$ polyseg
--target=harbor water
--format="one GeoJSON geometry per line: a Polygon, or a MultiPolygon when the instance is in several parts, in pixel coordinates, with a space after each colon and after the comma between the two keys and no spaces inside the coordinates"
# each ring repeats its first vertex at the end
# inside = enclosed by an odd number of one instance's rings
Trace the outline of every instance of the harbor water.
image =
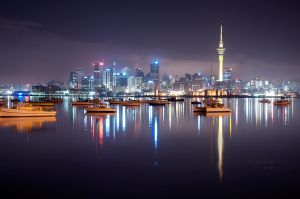
{"type": "Polygon", "coordinates": [[[275,106],[271,103],[265,104],[254,98],[238,99],[223,99],[223,103],[233,111],[227,114],[215,114],[201,115],[193,112],[192,99],[187,98],[184,102],[172,102],[168,105],[162,106],[150,106],[144,103],[139,107],[127,107],[120,105],[112,106],[117,109],[117,113],[108,115],[98,114],[87,114],[83,107],[69,106],[71,99],[66,97],[61,104],[54,105],[57,112],[56,118],[0,118],[0,182],[1,196],[8,195],[12,197],[63,198],[109,198],[117,196],[147,197],[154,198],[171,196],[175,197],[220,198],[269,198],[274,197],[289,198],[293,195],[298,194],[300,158],[300,99],[291,99],[292,103],[287,106],[275,106]]]}

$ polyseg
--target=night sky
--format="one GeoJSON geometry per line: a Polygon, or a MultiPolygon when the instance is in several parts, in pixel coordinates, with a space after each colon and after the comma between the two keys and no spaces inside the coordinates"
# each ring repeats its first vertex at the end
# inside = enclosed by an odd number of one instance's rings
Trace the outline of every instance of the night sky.
{"type": "Polygon", "coordinates": [[[188,1],[175,2],[149,1],[75,1],[16,1],[10,0],[5,3],[1,0],[0,13],[0,83],[43,82],[50,80],[68,80],[69,72],[80,66],[91,72],[92,61],[104,59],[107,65],[111,65],[115,60],[119,68],[126,66],[134,67],[137,63],[148,73],[150,60],[159,59],[161,63],[161,73],[179,74],[199,72],[210,74],[210,67],[212,63],[216,74],[218,58],[216,49],[219,41],[219,27],[222,20],[224,33],[223,38],[226,50],[224,60],[225,67],[232,67],[234,71],[234,77],[250,80],[258,75],[263,79],[274,79],[279,80],[300,78],[300,22],[299,6],[295,2],[284,1],[277,3],[270,1],[188,1]]]}

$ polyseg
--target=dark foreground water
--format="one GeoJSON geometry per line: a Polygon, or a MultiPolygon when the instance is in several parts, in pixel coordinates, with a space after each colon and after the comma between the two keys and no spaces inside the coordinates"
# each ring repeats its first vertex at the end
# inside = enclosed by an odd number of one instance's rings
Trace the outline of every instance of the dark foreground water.
{"type": "Polygon", "coordinates": [[[16,197],[23,198],[35,197],[40,198],[105,198],[119,196],[123,198],[127,196],[158,198],[176,197],[187,198],[235,198],[297,198],[300,182],[300,100],[294,99],[292,104],[286,107],[278,107],[271,104],[264,104],[258,103],[258,99],[224,99],[224,103],[232,108],[232,114],[222,115],[195,115],[192,110],[191,99],[187,99],[183,102],[174,102],[164,107],[152,107],[146,104],[138,108],[115,106],[118,111],[115,115],[86,115],[83,108],[68,106],[69,99],[65,98],[63,103],[55,107],[58,112],[56,119],[47,118],[7,119],[0,118],[0,198],[16,197]]]}

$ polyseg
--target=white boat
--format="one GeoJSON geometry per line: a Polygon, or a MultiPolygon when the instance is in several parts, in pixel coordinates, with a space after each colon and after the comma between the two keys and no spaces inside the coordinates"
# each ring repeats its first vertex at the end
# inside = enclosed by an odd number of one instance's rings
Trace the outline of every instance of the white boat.
{"type": "Polygon", "coordinates": [[[16,107],[12,108],[0,108],[0,117],[55,117],[56,115],[56,111],[46,111],[42,110],[42,107],[39,107],[26,104],[18,104],[16,107]]]}
{"type": "Polygon", "coordinates": [[[95,107],[91,107],[84,109],[88,112],[92,112],[103,113],[115,113],[117,110],[113,108],[110,108],[104,105],[100,105],[102,106],[95,107]]]}

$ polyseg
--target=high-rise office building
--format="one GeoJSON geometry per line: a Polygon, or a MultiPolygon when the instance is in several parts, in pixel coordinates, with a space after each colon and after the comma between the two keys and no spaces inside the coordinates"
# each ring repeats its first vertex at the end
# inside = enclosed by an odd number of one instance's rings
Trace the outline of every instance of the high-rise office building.
{"type": "Polygon", "coordinates": [[[125,92],[128,87],[128,76],[126,74],[120,73],[116,73],[116,87],[115,92],[125,92]]]}
{"type": "Polygon", "coordinates": [[[82,85],[81,87],[82,89],[91,91],[93,86],[94,81],[94,77],[92,76],[85,76],[83,77],[81,83],[82,81],[82,85]]]}
{"type": "Polygon", "coordinates": [[[107,90],[108,91],[114,91],[116,84],[116,73],[115,68],[106,68],[103,72],[103,84],[107,90]]]}
{"type": "Polygon", "coordinates": [[[153,61],[150,65],[150,80],[153,81],[153,82],[155,86],[155,94],[157,95],[159,91],[159,65],[160,67],[159,61],[155,60],[157,61],[153,61]]]}
{"type": "Polygon", "coordinates": [[[222,26],[221,24],[220,34],[220,38],[219,47],[217,49],[219,57],[219,79],[218,79],[219,81],[223,81],[223,61],[224,53],[226,49],[223,47],[222,32],[222,26]]]}
{"type": "Polygon", "coordinates": [[[135,77],[139,77],[144,78],[144,73],[143,69],[142,69],[138,67],[136,67],[135,70],[135,77]]]}
{"type": "Polygon", "coordinates": [[[70,83],[75,85],[76,83],[77,85],[77,77],[76,72],[70,72],[70,76],[69,81],[70,83]]]}
{"type": "Polygon", "coordinates": [[[223,81],[228,81],[232,80],[232,68],[224,68],[223,73],[223,81]]]}
{"type": "Polygon", "coordinates": [[[77,67],[75,71],[77,80],[76,84],[76,88],[79,89],[81,88],[81,82],[84,75],[84,69],[81,67],[77,67]]]}
{"type": "Polygon", "coordinates": [[[135,91],[137,92],[141,92],[144,79],[144,71],[140,68],[137,66],[135,69],[135,91]]]}
{"type": "Polygon", "coordinates": [[[93,69],[94,83],[94,87],[97,88],[101,87],[103,84],[103,71],[104,63],[102,62],[96,62],[94,63],[93,64],[93,69]]]}

